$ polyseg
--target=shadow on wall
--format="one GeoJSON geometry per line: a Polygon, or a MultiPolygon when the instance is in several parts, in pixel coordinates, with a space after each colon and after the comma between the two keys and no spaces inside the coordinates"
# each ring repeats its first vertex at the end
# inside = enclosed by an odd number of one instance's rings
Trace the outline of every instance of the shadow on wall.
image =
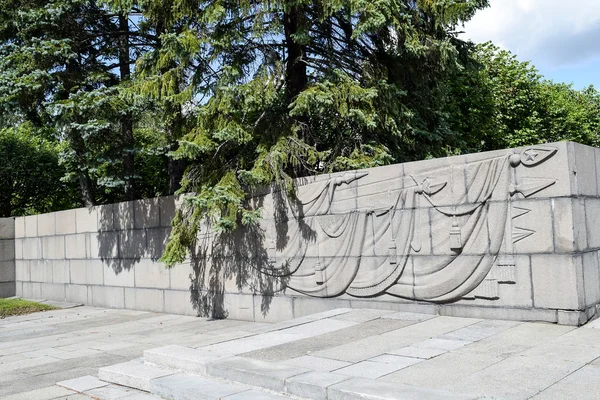
{"type": "MultiPolygon", "coordinates": [[[[265,213],[264,217],[274,223],[274,230],[267,229],[264,222],[250,225],[239,225],[235,231],[227,233],[215,233],[208,222],[203,224],[196,243],[190,251],[190,261],[192,272],[190,276],[190,301],[199,316],[225,319],[228,315],[225,293],[252,294],[261,299],[260,309],[263,315],[267,315],[274,295],[286,290],[290,272],[285,266],[275,272],[272,268],[275,251],[285,249],[289,241],[289,224],[299,223],[302,236],[307,242],[316,240],[315,232],[302,220],[302,206],[294,202],[295,213],[299,218],[294,218],[290,212],[290,205],[285,193],[275,186],[270,193],[273,199],[273,209],[265,213]]],[[[175,213],[176,197],[168,197],[159,199],[150,199],[98,207],[98,251],[104,265],[110,266],[117,275],[124,270],[130,270],[143,259],[157,261],[163,254],[170,232],[170,222],[175,213]]],[[[249,198],[247,205],[254,209],[262,208],[265,198],[264,191],[249,198]]],[[[176,265],[172,268],[184,268],[184,265],[176,265]]]]}
{"type": "MultiPolygon", "coordinates": [[[[268,315],[273,297],[280,292],[284,292],[289,281],[290,271],[287,265],[276,270],[272,269],[276,250],[283,250],[288,244],[289,223],[300,223],[303,239],[307,241],[316,241],[315,232],[300,219],[290,218],[288,202],[285,194],[275,186],[271,192],[274,204],[272,215],[262,215],[273,220],[275,228],[271,238],[264,224],[239,225],[234,232],[219,234],[212,232],[209,224],[204,225],[191,256],[191,263],[193,271],[190,288],[192,304],[198,315],[215,318],[224,318],[228,316],[225,293],[237,292],[252,293],[261,299],[260,309],[263,316],[268,315]]],[[[263,208],[264,196],[254,196],[249,199],[247,205],[253,209],[263,208]]],[[[297,215],[302,215],[301,205],[296,202],[297,215]]]]}
{"type": "Polygon", "coordinates": [[[148,259],[156,261],[162,256],[170,233],[170,221],[175,214],[168,211],[174,208],[175,198],[156,198],[108,205],[98,206],[98,231],[97,235],[99,256],[104,264],[112,268],[117,275],[124,270],[128,271],[143,259],[148,259]],[[164,211],[162,213],[158,203],[163,203],[164,211]]]}

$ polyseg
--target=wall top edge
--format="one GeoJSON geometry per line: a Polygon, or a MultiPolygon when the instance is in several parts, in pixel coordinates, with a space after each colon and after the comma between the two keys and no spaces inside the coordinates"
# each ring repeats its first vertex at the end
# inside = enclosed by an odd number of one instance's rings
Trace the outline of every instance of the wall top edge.
{"type": "MultiPolygon", "coordinates": [[[[495,150],[477,153],[472,153],[436,158],[399,163],[357,170],[350,170],[339,172],[296,178],[295,182],[300,186],[311,183],[316,183],[341,176],[348,173],[355,173],[360,171],[369,172],[392,170],[408,166],[412,169],[426,168],[437,165],[441,167],[445,165],[457,165],[469,162],[473,162],[490,157],[506,155],[519,152],[529,147],[542,146],[556,147],[560,151],[566,151],[570,146],[597,149],[594,147],[585,145],[572,141],[562,141],[535,145],[495,150]]],[[[169,202],[174,204],[179,202],[186,194],[180,195],[161,196],[152,198],[135,200],[95,206],[88,210],[99,210],[105,207],[131,207],[135,204],[159,202],[169,202]]],[[[88,209],[85,207],[70,209],[28,216],[9,218],[17,220],[34,217],[41,215],[53,214],[88,209]]],[[[271,189],[262,190],[258,189],[250,197],[257,197],[272,193],[271,189]]],[[[394,179],[409,175],[405,174],[392,177],[394,179]]]]}

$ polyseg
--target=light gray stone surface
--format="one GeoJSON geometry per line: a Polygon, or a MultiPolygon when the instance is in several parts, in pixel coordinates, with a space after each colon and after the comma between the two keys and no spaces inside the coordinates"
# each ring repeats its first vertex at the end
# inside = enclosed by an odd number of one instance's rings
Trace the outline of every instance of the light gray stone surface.
{"type": "Polygon", "coordinates": [[[387,375],[399,370],[420,362],[420,360],[412,358],[404,358],[396,356],[387,356],[388,357],[396,357],[399,359],[395,362],[382,362],[382,357],[387,357],[385,356],[378,356],[366,361],[362,361],[334,371],[337,373],[357,377],[369,378],[374,379],[387,375]]]}
{"type": "Polygon", "coordinates": [[[326,372],[330,372],[350,365],[351,363],[327,358],[326,358],[307,355],[287,360],[283,360],[282,363],[292,366],[326,372]]]}
{"type": "Polygon", "coordinates": [[[474,399],[477,397],[463,395],[451,394],[446,392],[423,388],[418,388],[406,385],[401,385],[367,379],[353,379],[335,385],[328,388],[328,399],[333,400],[360,400],[367,399],[378,400],[417,400],[474,399]]]}
{"type": "Polygon", "coordinates": [[[267,389],[283,392],[285,385],[285,380],[292,377],[308,372],[309,370],[302,368],[293,367],[281,364],[275,364],[239,357],[233,357],[225,360],[216,362],[209,364],[207,370],[210,375],[233,381],[256,386],[267,389]]]}
{"type": "Polygon", "coordinates": [[[56,235],[56,222],[55,218],[57,213],[49,213],[47,214],[42,214],[37,216],[37,232],[38,236],[52,236],[56,235]]]}
{"type": "Polygon", "coordinates": [[[171,345],[155,349],[148,350],[144,352],[144,360],[151,363],[165,366],[171,368],[198,375],[206,375],[206,365],[210,362],[216,361],[220,358],[216,355],[208,352],[175,345],[171,345]]]}
{"type": "Polygon", "coordinates": [[[176,374],[152,380],[152,393],[159,396],[167,399],[188,400],[218,400],[237,393],[249,391],[252,387],[242,384],[229,382],[219,381],[215,379],[186,374],[176,374]]]}
{"type": "Polygon", "coordinates": [[[58,381],[57,385],[76,392],[82,392],[103,387],[109,384],[93,376],[84,376],[82,377],[73,379],[65,381],[59,382],[58,381]]]}
{"type": "Polygon", "coordinates": [[[98,229],[98,208],[95,207],[91,208],[81,208],[75,210],[76,232],[79,233],[96,232],[98,229]]]}
{"type": "Polygon", "coordinates": [[[61,398],[67,398],[64,396],[70,396],[75,394],[75,392],[61,387],[55,386],[49,386],[49,387],[37,389],[26,392],[21,393],[8,396],[3,399],[8,400],[29,400],[33,399],[40,400],[47,400],[61,398]]]}
{"type": "Polygon", "coordinates": [[[274,394],[257,390],[249,390],[249,391],[238,393],[223,398],[226,400],[286,400],[290,398],[287,396],[274,394]]]}
{"type": "MultiPolygon", "coordinates": [[[[17,288],[16,279],[17,275],[16,268],[16,257],[15,220],[12,218],[0,218],[0,298],[7,297],[11,297],[16,295],[17,288]]],[[[20,271],[19,277],[27,276],[20,271]]]]}
{"type": "MultiPolygon", "coordinates": [[[[284,397],[293,394],[321,400],[326,387],[329,398],[350,399],[504,398],[508,399],[539,398],[585,398],[594,387],[594,378],[600,369],[600,324],[595,320],[580,328],[547,324],[428,316],[408,315],[413,323],[384,333],[372,329],[376,321],[393,322],[386,315],[360,323],[337,319],[338,311],[274,324],[252,323],[228,320],[212,321],[196,318],[147,312],[80,307],[8,318],[0,321],[0,397],[43,398],[44,393],[56,393],[49,388],[58,381],[73,389],[65,397],[81,390],[80,395],[102,399],[127,398],[123,396],[152,396],[114,385],[115,381],[163,394],[166,399],[178,392],[181,398],[212,398],[233,386],[241,385],[247,390],[234,394],[243,399],[244,394],[262,399],[272,396],[284,397]],[[341,323],[359,324],[324,334],[329,335],[363,326],[372,333],[366,338],[353,337],[346,345],[328,343],[323,351],[343,347],[361,357],[368,353],[374,354],[367,360],[335,365],[335,360],[310,353],[294,359],[265,362],[233,356],[227,351],[227,344],[253,336],[252,343],[264,342],[263,352],[277,343],[277,338],[296,337],[298,341],[318,339],[322,334],[301,339],[313,329],[325,331],[341,323]],[[412,361],[409,365],[376,378],[365,378],[342,374],[343,370],[353,365],[358,372],[368,367],[391,366],[396,369],[405,361],[412,361]],[[413,349],[435,350],[418,344],[446,347],[448,341],[469,342],[461,347],[452,346],[439,355],[412,353],[413,349]],[[203,377],[178,374],[177,370],[198,363],[208,366],[203,377]],[[105,387],[95,388],[98,368],[115,364],[120,366],[104,368],[100,376],[110,380],[105,387]],[[185,342],[200,343],[198,348],[168,345],[185,342]],[[327,362],[336,370],[330,373],[319,367],[327,362]],[[276,388],[274,392],[264,392],[261,388],[276,388]],[[145,349],[143,360],[128,362],[141,356],[145,349]],[[371,345],[371,352],[360,350],[371,345]],[[305,363],[294,364],[301,358],[305,363]]],[[[362,311],[353,315],[367,315],[378,311],[362,311]]]]}
{"type": "Polygon", "coordinates": [[[170,221],[184,198],[167,197],[52,213],[0,221],[0,257],[31,262],[20,264],[14,278],[14,292],[97,305],[193,315],[197,314],[265,322],[274,322],[341,307],[380,309],[339,317],[359,323],[400,312],[410,312],[479,318],[496,318],[580,325],[595,315],[596,305],[600,303],[600,277],[598,219],[600,204],[596,166],[600,164],[600,149],[565,142],[395,165],[306,178],[298,182],[298,200],[305,203],[302,217],[274,191],[251,199],[253,206],[264,208],[263,219],[257,232],[242,227],[230,238],[218,237],[205,225],[199,238],[199,249],[209,250],[207,258],[188,260],[168,271],[159,261],[170,233],[170,221]],[[281,279],[262,272],[264,265],[297,271],[281,279]],[[275,222],[275,210],[288,216],[286,222],[275,222]],[[311,239],[298,230],[303,225],[310,227],[311,239]],[[5,230],[11,243],[4,243],[5,230]]]}
{"type": "Polygon", "coordinates": [[[389,351],[389,354],[420,359],[430,359],[434,357],[438,356],[447,352],[446,350],[437,349],[433,348],[426,348],[414,346],[407,346],[401,348],[397,350],[389,351]]]}
{"type": "Polygon", "coordinates": [[[55,215],[56,230],[56,234],[61,235],[73,234],[77,233],[76,214],[77,214],[75,209],[68,210],[57,212],[55,215]]]}
{"type": "Polygon", "coordinates": [[[13,218],[0,218],[0,239],[15,239],[16,234],[15,233],[15,219],[13,218]]]}
{"type": "Polygon", "coordinates": [[[174,371],[156,367],[137,361],[131,361],[124,363],[100,368],[98,374],[100,379],[104,381],[113,383],[146,391],[151,391],[152,387],[151,381],[154,379],[174,374],[174,371]]]}
{"type": "Polygon", "coordinates": [[[285,384],[285,388],[286,392],[292,395],[298,396],[302,398],[318,400],[327,400],[327,388],[331,386],[342,382],[352,378],[350,376],[339,374],[320,371],[313,371],[286,379],[285,384]]]}

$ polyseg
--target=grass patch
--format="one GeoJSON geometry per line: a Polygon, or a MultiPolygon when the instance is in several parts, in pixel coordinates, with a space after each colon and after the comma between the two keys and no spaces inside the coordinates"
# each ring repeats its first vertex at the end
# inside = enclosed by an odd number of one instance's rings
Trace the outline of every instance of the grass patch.
{"type": "Polygon", "coordinates": [[[27,314],[42,311],[57,309],[58,307],[53,306],[20,299],[0,299],[0,319],[10,316],[27,314]]]}

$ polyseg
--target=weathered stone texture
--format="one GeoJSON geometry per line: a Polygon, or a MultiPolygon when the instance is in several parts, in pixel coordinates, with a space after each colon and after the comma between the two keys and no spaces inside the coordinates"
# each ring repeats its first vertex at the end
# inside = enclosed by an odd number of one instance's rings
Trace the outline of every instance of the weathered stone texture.
{"type": "Polygon", "coordinates": [[[297,199],[289,202],[282,193],[267,188],[249,201],[250,206],[264,210],[259,226],[245,226],[228,236],[218,236],[204,224],[198,237],[196,258],[167,270],[160,261],[171,231],[170,222],[184,198],[171,196],[20,218],[0,225],[0,256],[12,260],[13,270],[0,275],[14,277],[22,294],[52,296],[96,305],[188,314],[202,313],[238,319],[276,321],[340,307],[373,307],[387,310],[570,323],[591,317],[600,301],[600,213],[599,180],[600,150],[568,142],[407,163],[298,179],[297,199]]]}
{"type": "Polygon", "coordinates": [[[17,274],[16,269],[17,247],[15,238],[16,234],[15,229],[16,224],[14,218],[0,218],[0,298],[16,296],[16,278],[17,274]]]}

